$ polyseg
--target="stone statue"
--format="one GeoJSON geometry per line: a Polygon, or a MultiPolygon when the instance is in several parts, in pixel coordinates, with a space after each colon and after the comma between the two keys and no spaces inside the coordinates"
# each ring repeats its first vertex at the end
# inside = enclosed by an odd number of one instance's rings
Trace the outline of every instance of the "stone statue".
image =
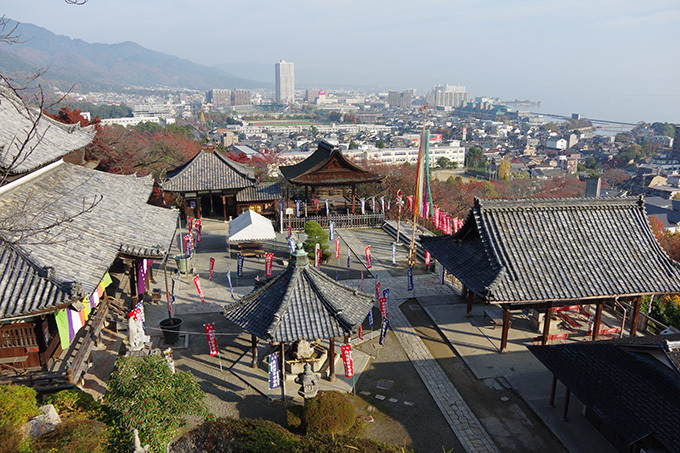
{"type": "Polygon", "coordinates": [[[311,343],[305,340],[298,340],[292,344],[292,354],[293,358],[299,360],[303,360],[310,359],[314,354],[314,349],[311,343]]]}
{"type": "Polygon", "coordinates": [[[149,451],[150,445],[146,445],[142,448],[141,443],[139,437],[138,431],[137,429],[133,429],[134,442],[133,453],[145,453],[149,451]]]}
{"type": "Polygon", "coordinates": [[[163,351],[167,364],[173,374],[175,374],[175,364],[172,355],[172,348],[168,348],[163,351]]]}
{"type": "Polygon", "coordinates": [[[128,315],[128,339],[130,351],[139,351],[143,349],[145,343],[150,341],[150,337],[145,334],[142,322],[140,309],[133,309],[128,315]]]}

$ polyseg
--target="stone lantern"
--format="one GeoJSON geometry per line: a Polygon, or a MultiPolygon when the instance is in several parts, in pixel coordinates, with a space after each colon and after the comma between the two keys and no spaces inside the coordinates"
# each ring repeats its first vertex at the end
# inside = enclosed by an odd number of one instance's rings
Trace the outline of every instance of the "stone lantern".
{"type": "Polygon", "coordinates": [[[318,377],[311,369],[311,365],[307,363],[304,368],[304,372],[299,374],[295,380],[295,382],[301,385],[300,389],[298,390],[298,394],[301,395],[304,399],[313,398],[317,394],[319,389],[318,384],[318,377]]]}

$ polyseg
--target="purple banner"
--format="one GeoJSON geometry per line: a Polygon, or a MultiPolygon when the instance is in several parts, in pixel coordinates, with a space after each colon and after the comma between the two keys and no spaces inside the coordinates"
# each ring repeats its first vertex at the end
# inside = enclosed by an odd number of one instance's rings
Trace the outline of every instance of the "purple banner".
{"type": "Polygon", "coordinates": [[[269,390],[274,389],[280,387],[280,381],[278,361],[278,357],[277,353],[273,353],[268,356],[269,358],[269,390]]]}

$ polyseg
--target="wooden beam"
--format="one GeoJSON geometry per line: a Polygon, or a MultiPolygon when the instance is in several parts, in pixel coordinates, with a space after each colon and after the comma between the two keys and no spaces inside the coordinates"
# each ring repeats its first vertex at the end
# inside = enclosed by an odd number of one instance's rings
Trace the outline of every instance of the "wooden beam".
{"type": "Polygon", "coordinates": [[[603,307],[603,303],[599,303],[596,307],[596,311],[593,325],[592,340],[593,341],[597,340],[599,333],[600,326],[603,307]]]}
{"type": "Polygon", "coordinates": [[[251,339],[252,357],[251,368],[257,368],[258,355],[257,344],[257,340],[256,336],[251,334],[251,339]]]}
{"type": "Polygon", "coordinates": [[[504,352],[506,350],[507,346],[509,329],[511,324],[510,319],[510,311],[504,308],[503,311],[503,327],[501,339],[501,343],[500,352],[504,352]]]}
{"type": "Polygon", "coordinates": [[[564,421],[568,420],[568,414],[570,398],[570,393],[571,393],[569,388],[565,388],[565,397],[563,410],[562,419],[564,421]]]}
{"type": "Polygon", "coordinates": [[[637,331],[638,322],[641,303],[641,296],[637,296],[634,301],[634,306],[632,316],[631,315],[630,337],[634,337],[636,335],[637,331]]]}
{"type": "Polygon", "coordinates": [[[331,383],[335,381],[335,347],[334,349],[335,342],[335,338],[333,337],[329,339],[329,355],[328,353],[329,359],[329,374],[328,379],[331,383]]]}
{"type": "Polygon", "coordinates": [[[544,325],[542,337],[541,342],[542,345],[546,345],[548,341],[551,321],[551,315],[552,303],[548,302],[546,305],[545,314],[544,325]]]}
{"type": "Polygon", "coordinates": [[[470,316],[470,312],[471,313],[474,300],[474,294],[471,290],[467,289],[467,315],[470,316]]]}

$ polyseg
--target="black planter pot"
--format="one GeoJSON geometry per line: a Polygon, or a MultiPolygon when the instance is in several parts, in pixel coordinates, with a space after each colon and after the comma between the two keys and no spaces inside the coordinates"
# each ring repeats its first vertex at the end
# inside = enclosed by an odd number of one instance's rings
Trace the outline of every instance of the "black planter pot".
{"type": "Polygon", "coordinates": [[[179,340],[180,330],[183,320],[180,318],[174,317],[172,318],[167,318],[163,319],[158,323],[161,329],[164,337],[165,343],[169,345],[173,345],[179,340]]]}

